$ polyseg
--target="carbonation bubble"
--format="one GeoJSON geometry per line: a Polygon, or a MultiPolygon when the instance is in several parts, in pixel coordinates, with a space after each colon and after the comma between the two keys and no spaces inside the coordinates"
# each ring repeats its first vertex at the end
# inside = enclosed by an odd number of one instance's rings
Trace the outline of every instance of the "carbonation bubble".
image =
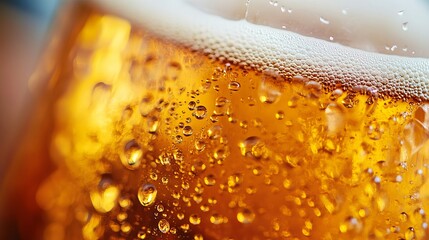
{"type": "Polygon", "coordinates": [[[128,169],[133,170],[137,169],[140,165],[143,152],[139,144],[133,139],[133,140],[128,141],[125,145],[123,152],[120,155],[121,161],[124,166],[128,169]]]}
{"type": "Polygon", "coordinates": [[[157,194],[157,190],[155,186],[152,184],[144,184],[139,188],[137,196],[140,202],[143,206],[149,206],[153,204],[155,202],[157,194]]]}
{"type": "Polygon", "coordinates": [[[255,217],[255,213],[249,209],[247,208],[243,208],[245,209],[241,209],[237,214],[237,220],[241,223],[245,224],[252,223],[254,221],[255,217]]]}
{"type": "Polygon", "coordinates": [[[165,219],[161,219],[158,223],[158,227],[159,229],[162,233],[166,233],[170,230],[170,226],[169,222],[165,219]]]}
{"type": "Polygon", "coordinates": [[[201,120],[202,118],[203,120],[207,113],[207,110],[205,106],[199,105],[201,106],[197,106],[193,114],[193,116],[196,116],[194,117],[201,120]]]}

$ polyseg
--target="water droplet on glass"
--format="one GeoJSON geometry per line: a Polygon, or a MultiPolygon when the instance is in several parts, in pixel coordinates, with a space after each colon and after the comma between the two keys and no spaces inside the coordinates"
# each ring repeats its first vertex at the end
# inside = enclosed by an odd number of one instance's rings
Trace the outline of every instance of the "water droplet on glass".
{"type": "Polygon", "coordinates": [[[216,213],[215,213],[211,215],[210,220],[211,223],[216,225],[221,224],[223,223],[224,219],[222,216],[216,213]]]}
{"type": "Polygon", "coordinates": [[[158,228],[162,233],[166,233],[170,230],[170,226],[169,222],[165,219],[161,219],[158,223],[158,228]]]}
{"type": "Polygon", "coordinates": [[[189,218],[189,222],[194,225],[197,225],[201,223],[201,219],[198,215],[194,214],[192,214],[189,218]]]}
{"type": "Polygon", "coordinates": [[[221,137],[222,131],[222,127],[219,125],[215,125],[213,126],[207,130],[208,137],[211,139],[219,139],[221,137]]]}
{"type": "Polygon", "coordinates": [[[399,11],[398,12],[399,17],[400,16],[404,15],[405,10],[401,10],[399,11]]]}
{"type": "Polygon", "coordinates": [[[254,222],[255,216],[254,212],[249,209],[245,208],[241,210],[237,213],[237,220],[241,223],[246,224],[254,222]]]}
{"type": "Polygon", "coordinates": [[[143,152],[141,148],[137,142],[134,139],[129,141],[125,144],[124,150],[120,155],[121,161],[124,166],[128,169],[133,170],[137,169],[141,163],[143,152]]]}
{"type": "Polygon", "coordinates": [[[113,183],[112,177],[108,174],[103,174],[99,183],[96,190],[90,192],[90,198],[93,206],[98,212],[102,213],[106,213],[110,211],[115,207],[117,198],[118,198],[120,192],[117,186],[116,187],[113,183]]]}
{"type": "Polygon", "coordinates": [[[191,126],[186,126],[184,127],[182,132],[184,136],[191,136],[193,132],[193,130],[191,126]]]}
{"type": "Polygon", "coordinates": [[[168,79],[175,80],[177,79],[180,73],[182,68],[180,64],[181,63],[175,62],[170,62],[167,66],[167,68],[166,75],[168,79]]]}
{"type": "Polygon", "coordinates": [[[403,24],[402,22],[402,29],[403,31],[407,31],[408,29],[408,22],[404,22],[403,24]]]}
{"type": "Polygon", "coordinates": [[[194,117],[195,115],[195,118],[199,119],[203,119],[206,115],[207,114],[207,110],[205,106],[199,105],[201,106],[197,106],[193,114],[194,117]]]}
{"type": "Polygon", "coordinates": [[[192,101],[191,100],[188,104],[188,109],[190,110],[194,110],[196,106],[196,102],[192,101]]]}
{"type": "Polygon", "coordinates": [[[239,82],[235,81],[231,81],[228,85],[228,89],[233,91],[237,91],[239,90],[241,86],[239,82]]]}
{"type": "Polygon", "coordinates": [[[144,184],[139,188],[137,196],[140,202],[143,206],[149,206],[153,204],[155,202],[157,194],[157,190],[155,186],[151,184],[144,184]]]}
{"type": "Polygon", "coordinates": [[[249,157],[256,159],[260,159],[261,158],[266,157],[267,151],[265,144],[257,137],[255,136],[251,136],[240,142],[239,145],[240,151],[242,156],[249,157]]]}
{"type": "Polygon", "coordinates": [[[319,19],[321,23],[325,24],[327,24],[325,25],[330,24],[329,20],[326,19],[322,17],[319,18],[319,19]]]}
{"type": "Polygon", "coordinates": [[[205,185],[210,186],[211,186],[215,185],[216,181],[216,180],[213,174],[211,174],[207,175],[204,179],[204,181],[205,185]]]}
{"type": "Polygon", "coordinates": [[[274,103],[278,101],[281,95],[281,89],[273,83],[272,83],[267,80],[263,80],[259,86],[258,93],[259,99],[262,103],[266,103],[270,104],[274,103]]]}
{"type": "Polygon", "coordinates": [[[278,111],[275,115],[276,119],[281,120],[285,117],[285,115],[283,111],[278,111]]]}

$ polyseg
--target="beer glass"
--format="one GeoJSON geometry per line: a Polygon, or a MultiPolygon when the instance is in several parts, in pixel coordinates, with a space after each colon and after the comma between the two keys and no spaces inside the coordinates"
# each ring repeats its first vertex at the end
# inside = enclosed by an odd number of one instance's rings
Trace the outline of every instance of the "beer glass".
{"type": "Polygon", "coordinates": [[[405,17],[427,7],[416,4],[409,13],[399,2],[358,4],[350,1],[327,1],[326,5],[310,1],[156,1],[152,0],[102,1],[70,1],[60,13],[45,54],[29,83],[30,88],[40,96],[33,107],[33,113],[13,159],[17,163],[8,179],[8,216],[18,239],[426,239],[429,233],[425,211],[428,207],[427,159],[429,152],[427,111],[429,68],[425,33],[412,37],[412,23],[405,17]],[[369,23],[379,26],[378,31],[368,27],[369,23]]]}

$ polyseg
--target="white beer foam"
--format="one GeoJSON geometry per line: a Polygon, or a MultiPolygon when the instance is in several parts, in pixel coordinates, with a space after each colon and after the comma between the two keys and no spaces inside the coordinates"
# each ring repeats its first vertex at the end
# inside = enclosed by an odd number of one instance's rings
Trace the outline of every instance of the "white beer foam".
{"type": "Polygon", "coordinates": [[[348,88],[361,87],[370,87],[378,92],[379,96],[388,96],[399,99],[429,100],[429,59],[405,57],[368,52],[344,46],[334,43],[310,37],[303,36],[293,32],[252,24],[245,20],[230,20],[204,12],[185,2],[176,0],[129,0],[125,1],[109,0],[94,0],[108,11],[132,20],[139,24],[145,29],[159,36],[179,43],[196,50],[203,51],[213,57],[226,60],[238,64],[252,67],[260,71],[273,71],[287,78],[300,75],[319,82],[331,89],[340,84],[348,88]]]}

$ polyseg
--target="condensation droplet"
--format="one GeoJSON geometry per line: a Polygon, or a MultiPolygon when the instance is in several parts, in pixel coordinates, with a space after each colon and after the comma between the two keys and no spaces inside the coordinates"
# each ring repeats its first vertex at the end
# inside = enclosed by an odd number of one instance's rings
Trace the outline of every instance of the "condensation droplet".
{"type": "Polygon", "coordinates": [[[205,106],[199,105],[201,106],[197,106],[193,114],[193,116],[196,116],[194,117],[201,120],[202,118],[203,120],[207,113],[207,110],[205,106]]]}
{"type": "Polygon", "coordinates": [[[219,139],[221,137],[222,131],[222,127],[219,125],[215,125],[213,126],[207,130],[208,137],[211,139],[219,139]]]}
{"type": "Polygon", "coordinates": [[[213,174],[211,174],[207,175],[204,179],[204,181],[205,185],[210,186],[211,186],[215,185],[216,181],[216,180],[213,174]]]}
{"type": "Polygon", "coordinates": [[[139,188],[137,196],[140,202],[143,206],[149,206],[153,204],[155,202],[157,194],[157,190],[155,186],[152,184],[144,184],[139,188]]]}
{"type": "Polygon", "coordinates": [[[210,220],[211,223],[216,225],[221,224],[224,222],[224,218],[220,215],[216,213],[215,213],[211,215],[210,220]]]}
{"type": "Polygon", "coordinates": [[[239,82],[235,81],[231,81],[228,85],[228,89],[233,91],[237,91],[239,90],[241,86],[239,82]]]}
{"type": "Polygon", "coordinates": [[[190,110],[194,110],[196,106],[196,102],[192,101],[191,100],[188,104],[188,109],[190,110]]]}
{"type": "Polygon", "coordinates": [[[266,103],[270,104],[274,103],[278,101],[281,95],[281,91],[279,87],[274,84],[267,81],[267,80],[263,80],[259,86],[258,93],[259,99],[262,103],[266,103]]]}
{"type": "Polygon", "coordinates": [[[330,24],[330,21],[322,17],[319,18],[319,19],[321,23],[326,24],[326,25],[330,24]]]}
{"type": "Polygon", "coordinates": [[[264,158],[267,157],[267,150],[265,145],[259,138],[255,136],[251,136],[240,142],[239,145],[240,151],[242,156],[249,157],[256,159],[264,158]]]}
{"type": "Polygon", "coordinates": [[[198,215],[194,214],[192,214],[189,218],[189,222],[194,225],[197,225],[201,223],[201,219],[198,215]]]}
{"type": "Polygon", "coordinates": [[[285,117],[285,115],[283,111],[278,111],[275,115],[276,119],[281,120],[285,117]]]}
{"type": "Polygon", "coordinates": [[[183,135],[186,136],[191,136],[193,134],[193,130],[191,126],[185,126],[182,131],[183,135]]]}
{"type": "Polygon", "coordinates": [[[116,187],[113,183],[112,177],[108,174],[101,175],[101,179],[98,185],[96,190],[90,192],[90,198],[93,206],[97,211],[101,213],[105,213],[110,211],[114,208],[116,204],[116,200],[118,197],[120,192],[117,186],[116,187]]]}
{"type": "Polygon", "coordinates": [[[254,221],[255,217],[255,213],[249,209],[247,208],[243,208],[245,209],[241,209],[237,214],[237,220],[241,223],[245,224],[252,223],[254,221]]]}
{"type": "Polygon", "coordinates": [[[165,219],[161,219],[158,223],[158,228],[162,233],[166,233],[170,230],[170,226],[169,222],[165,219]]]}
{"type": "Polygon", "coordinates": [[[403,31],[407,31],[408,29],[408,22],[404,22],[403,24],[402,22],[402,29],[403,31]]]}
{"type": "Polygon", "coordinates": [[[133,170],[137,169],[140,166],[143,153],[143,152],[139,144],[138,144],[134,139],[127,142],[124,147],[124,151],[120,154],[121,161],[124,166],[128,169],[133,170]]]}

